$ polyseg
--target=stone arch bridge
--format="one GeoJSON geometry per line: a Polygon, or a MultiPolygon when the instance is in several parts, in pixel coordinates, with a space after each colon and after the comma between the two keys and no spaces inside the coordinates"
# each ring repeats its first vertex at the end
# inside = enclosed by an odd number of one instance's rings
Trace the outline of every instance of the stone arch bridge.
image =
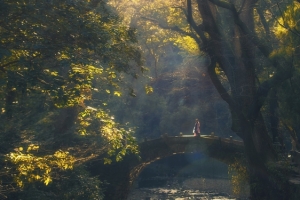
{"type": "Polygon", "coordinates": [[[117,162],[110,165],[100,166],[102,164],[93,163],[91,169],[93,175],[99,175],[101,180],[108,180],[109,184],[106,188],[105,199],[114,200],[126,200],[129,192],[134,181],[145,167],[151,163],[157,160],[180,153],[186,153],[201,152],[209,156],[225,163],[230,164],[244,158],[244,146],[242,141],[233,140],[232,138],[222,138],[212,135],[201,135],[201,137],[195,137],[191,135],[170,136],[166,135],[162,135],[161,138],[150,140],[146,140],[143,142],[139,143],[140,153],[140,159],[138,159],[136,155],[132,155],[126,156],[122,162],[117,162]]]}

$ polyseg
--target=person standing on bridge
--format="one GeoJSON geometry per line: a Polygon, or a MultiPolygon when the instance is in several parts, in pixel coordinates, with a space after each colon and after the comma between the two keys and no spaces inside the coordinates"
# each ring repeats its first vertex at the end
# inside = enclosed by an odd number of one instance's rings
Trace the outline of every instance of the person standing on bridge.
{"type": "Polygon", "coordinates": [[[194,129],[193,127],[193,133],[195,137],[200,137],[200,122],[197,118],[195,121],[194,129]]]}

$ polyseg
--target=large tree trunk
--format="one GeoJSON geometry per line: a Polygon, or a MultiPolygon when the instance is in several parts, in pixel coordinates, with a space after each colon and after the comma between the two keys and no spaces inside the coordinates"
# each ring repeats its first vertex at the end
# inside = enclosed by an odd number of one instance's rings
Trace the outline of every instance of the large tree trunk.
{"type": "MultiPolygon", "coordinates": [[[[260,109],[271,86],[260,88],[255,81],[255,70],[256,64],[255,51],[256,47],[251,33],[254,33],[254,21],[253,12],[254,4],[258,0],[244,0],[239,13],[234,9],[233,4],[226,3],[222,1],[212,0],[197,0],[198,5],[198,9],[202,17],[202,23],[201,28],[193,26],[193,18],[188,14],[188,20],[203,41],[200,46],[210,59],[210,64],[208,67],[208,72],[216,88],[222,97],[228,104],[232,114],[233,126],[233,130],[243,139],[248,163],[249,178],[251,189],[251,199],[284,199],[284,194],[278,194],[278,185],[274,184],[274,180],[266,166],[269,161],[275,161],[276,156],[271,139],[268,134],[260,109]],[[218,26],[215,10],[216,5],[227,9],[232,12],[235,23],[233,26],[234,37],[232,46],[227,42],[218,26]],[[226,91],[215,72],[216,65],[218,65],[226,74],[231,91],[226,91]],[[205,34],[199,34],[200,30],[208,33],[210,37],[204,37],[205,34]],[[264,88],[264,92],[260,91],[264,88]]],[[[191,12],[190,1],[188,0],[188,11],[191,12]]]]}
{"type": "MultiPolygon", "coordinates": [[[[163,28],[174,30],[182,34],[183,33],[193,37],[198,44],[201,51],[205,53],[208,59],[207,66],[208,74],[223,100],[227,102],[232,115],[232,130],[243,139],[248,163],[248,170],[250,177],[251,195],[253,199],[284,199],[288,197],[285,196],[286,189],[282,180],[278,181],[278,177],[268,169],[268,163],[276,161],[277,156],[263,118],[261,112],[261,108],[265,104],[269,91],[292,76],[292,70],[287,70],[282,64],[283,60],[278,60],[278,58],[270,58],[272,50],[270,46],[266,46],[255,33],[254,26],[254,10],[255,4],[258,0],[229,1],[215,0],[196,0],[197,7],[202,20],[201,24],[197,24],[193,17],[193,7],[192,0],[187,0],[187,20],[194,32],[190,34],[176,27],[172,27],[160,25],[163,28]],[[260,55],[264,56],[265,60],[274,67],[275,72],[272,77],[268,78],[261,83],[256,82],[256,51],[260,51],[260,55]],[[227,79],[227,83],[230,87],[229,91],[225,88],[216,73],[217,67],[223,71],[227,79]],[[224,13],[231,16],[226,18],[226,24],[219,26],[222,21],[219,17],[224,13]],[[224,27],[229,28],[224,32],[224,27]]],[[[285,64],[289,64],[289,61],[284,60],[285,64]]]]}

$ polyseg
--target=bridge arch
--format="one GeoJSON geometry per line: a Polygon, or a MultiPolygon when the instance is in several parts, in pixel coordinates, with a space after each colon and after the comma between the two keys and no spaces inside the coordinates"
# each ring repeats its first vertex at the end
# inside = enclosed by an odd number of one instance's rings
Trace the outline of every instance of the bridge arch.
{"type": "Polygon", "coordinates": [[[129,184],[131,185],[145,167],[151,163],[163,158],[171,156],[175,154],[186,153],[193,153],[200,152],[209,156],[215,159],[227,164],[231,164],[244,157],[244,146],[242,141],[233,140],[232,138],[221,138],[216,136],[210,135],[202,135],[201,137],[187,136],[172,136],[164,135],[160,138],[143,142],[139,144],[140,150],[140,154],[141,158],[140,163],[131,169],[130,174],[130,179],[129,184]]]}
{"type": "Polygon", "coordinates": [[[222,138],[211,135],[203,135],[199,138],[195,138],[191,135],[187,136],[183,135],[179,136],[172,136],[164,135],[160,138],[149,140],[139,143],[140,155],[140,160],[134,155],[126,156],[122,162],[116,162],[106,166],[101,165],[93,164],[93,169],[89,169],[94,172],[93,175],[99,175],[101,179],[110,180],[110,182],[106,189],[105,200],[126,200],[134,181],[146,166],[155,161],[174,155],[174,154],[200,152],[208,156],[227,164],[230,164],[244,157],[244,148],[243,142],[234,140],[230,138],[222,138]]]}

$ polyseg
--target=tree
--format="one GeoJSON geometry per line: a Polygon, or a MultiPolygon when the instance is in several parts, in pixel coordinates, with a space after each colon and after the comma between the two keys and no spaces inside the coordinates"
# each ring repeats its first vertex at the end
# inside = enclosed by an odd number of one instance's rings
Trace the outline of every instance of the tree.
{"type": "MultiPolygon", "coordinates": [[[[272,172],[269,168],[270,164],[276,161],[277,155],[266,127],[262,113],[262,109],[266,102],[267,97],[272,88],[276,88],[293,76],[294,68],[296,67],[295,62],[284,56],[274,56],[274,52],[277,48],[278,39],[274,37],[270,31],[273,25],[268,20],[267,14],[271,11],[265,9],[268,7],[260,5],[258,0],[231,1],[209,0],[187,0],[185,6],[180,0],[181,5],[166,2],[166,9],[175,9],[173,13],[169,13],[171,16],[164,19],[172,19],[177,18],[177,21],[159,19],[160,15],[151,15],[144,18],[164,29],[172,30],[183,35],[191,37],[196,41],[200,50],[205,54],[207,71],[214,85],[224,101],[226,101],[231,112],[232,122],[232,129],[244,142],[248,165],[248,171],[250,175],[251,195],[253,199],[281,199],[286,198],[286,187],[278,183],[284,183],[284,181],[278,181],[272,172]],[[263,70],[267,68],[272,72],[266,76],[263,70]],[[182,23],[178,24],[178,21],[186,18],[187,24],[182,23]],[[223,85],[230,85],[229,89],[223,85]],[[278,193],[279,189],[284,192],[278,193]],[[221,76],[216,72],[221,72],[221,76]],[[268,36],[271,40],[266,39],[268,36]]],[[[159,5],[160,1],[151,1],[149,5],[159,5]]],[[[278,14],[272,17],[278,18],[281,12],[273,12],[278,14]]],[[[160,8],[154,6],[155,12],[160,8]]],[[[266,4],[273,4],[269,0],[266,4]]]]}
{"type": "MultiPolygon", "coordinates": [[[[71,155],[69,164],[59,164],[62,168],[69,169],[82,164],[88,160],[100,156],[105,156],[104,162],[110,163],[114,157],[118,162],[128,152],[137,153],[137,146],[132,135],[132,131],[114,120],[105,106],[108,102],[108,94],[120,95],[120,78],[122,73],[134,74],[141,71],[142,62],[139,50],[135,44],[136,40],[135,31],[121,24],[120,19],[111,8],[102,0],[83,1],[60,1],[56,0],[37,2],[28,0],[12,1],[5,0],[0,2],[1,6],[0,23],[0,85],[1,95],[0,99],[1,115],[1,146],[0,153],[7,156],[1,160],[1,166],[6,165],[5,160],[10,161],[6,170],[2,179],[11,184],[12,178],[11,173],[18,177],[17,182],[22,186],[33,182],[49,184],[53,180],[53,176],[63,172],[55,165],[59,163],[57,155],[71,155]],[[40,150],[34,153],[28,150],[33,145],[40,150]],[[30,168],[22,169],[23,164],[31,163],[30,168]],[[100,100],[95,100],[95,94],[100,94],[100,100]]],[[[63,184],[64,179],[59,179],[60,183],[63,184]]]]}

